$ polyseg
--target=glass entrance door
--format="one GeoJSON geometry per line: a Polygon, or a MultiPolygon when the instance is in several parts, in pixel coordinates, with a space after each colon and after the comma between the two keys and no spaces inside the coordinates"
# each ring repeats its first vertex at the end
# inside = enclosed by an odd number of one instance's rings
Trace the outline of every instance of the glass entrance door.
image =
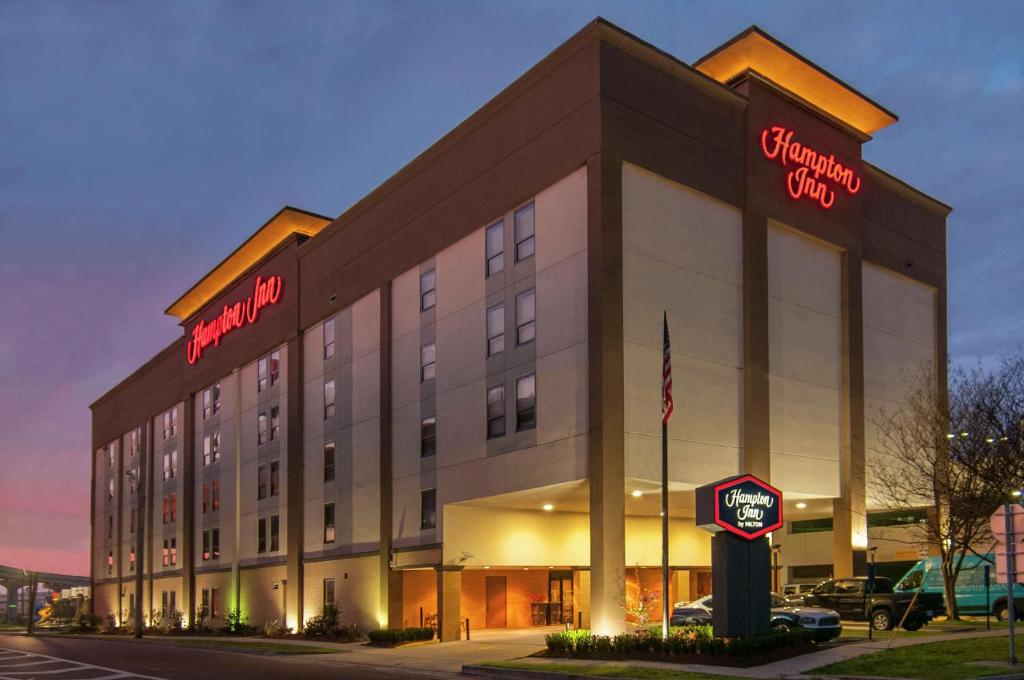
{"type": "Polygon", "coordinates": [[[550,624],[574,623],[573,595],[573,583],[572,572],[557,572],[551,571],[549,575],[550,624]]]}

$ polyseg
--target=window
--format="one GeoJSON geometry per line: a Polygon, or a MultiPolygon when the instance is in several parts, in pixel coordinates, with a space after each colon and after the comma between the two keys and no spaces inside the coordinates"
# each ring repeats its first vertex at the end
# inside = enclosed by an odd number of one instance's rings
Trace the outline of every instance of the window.
{"type": "Polygon", "coordinates": [[[436,417],[429,417],[421,420],[421,457],[426,457],[435,455],[436,451],[436,417]]]}
{"type": "Polygon", "coordinates": [[[208,561],[211,559],[211,536],[209,530],[204,530],[202,533],[202,561],[208,561]]]}
{"type": "Polygon", "coordinates": [[[490,439],[504,436],[506,432],[506,418],[505,389],[503,385],[499,385],[488,389],[487,395],[487,438],[490,439]]]}
{"type": "Polygon", "coordinates": [[[498,305],[487,310],[486,317],[487,357],[493,356],[504,351],[504,305],[498,305]]]}
{"type": "Polygon", "coordinates": [[[534,255],[535,250],[534,227],[534,204],[531,203],[515,211],[514,218],[514,230],[516,245],[516,263],[534,255]]]}
{"type": "Polygon", "coordinates": [[[257,473],[257,483],[258,487],[257,492],[257,497],[259,501],[267,497],[267,465],[259,465],[257,473]]]}
{"type": "Polygon", "coordinates": [[[175,536],[170,539],[170,564],[173,566],[177,564],[176,538],[175,536]]]}
{"type": "Polygon", "coordinates": [[[204,481],[202,489],[202,511],[204,514],[210,511],[211,504],[210,495],[210,484],[204,481]]]}
{"type": "Polygon", "coordinates": [[[261,392],[265,390],[267,386],[267,377],[268,359],[265,357],[258,359],[257,366],[257,391],[261,392]]]}
{"type": "Polygon", "coordinates": [[[435,344],[432,343],[421,348],[421,383],[435,378],[435,365],[436,359],[435,344]]]}
{"type": "Polygon", "coordinates": [[[436,525],[436,489],[428,489],[421,492],[421,530],[435,529],[436,525]]]}
{"type": "Polygon", "coordinates": [[[923,523],[927,521],[927,511],[922,508],[920,509],[914,509],[890,511],[878,512],[869,512],[867,519],[867,528],[873,528],[895,526],[902,526],[923,523]]]}
{"type": "Polygon", "coordinates": [[[205,420],[220,411],[220,385],[217,383],[204,390],[203,395],[203,419],[205,420]]]}
{"type": "Polygon", "coordinates": [[[517,296],[516,301],[516,341],[517,345],[522,345],[535,340],[535,290],[530,290],[517,296]]]}
{"type": "Polygon", "coordinates": [[[268,421],[266,412],[258,413],[258,433],[257,444],[266,444],[268,432],[268,421]]]}
{"type": "Polygon", "coordinates": [[[323,482],[333,482],[335,479],[335,443],[332,441],[324,443],[324,471],[323,482]]]}
{"type": "Polygon", "coordinates": [[[333,543],[335,540],[335,503],[328,503],[324,505],[324,543],[333,543]]]}
{"type": "Polygon", "coordinates": [[[219,546],[219,528],[214,528],[210,530],[211,538],[211,559],[219,559],[220,555],[219,546]]]}
{"type": "Polygon", "coordinates": [[[211,509],[214,511],[219,510],[219,479],[214,479],[211,483],[211,509]]]}
{"type": "Polygon", "coordinates": [[[280,488],[280,468],[279,461],[272,461],[270,464],[270,496],[275,496],[279,495],[280,488]]]}
{"type": "Polygon", "coordinates": [[[334,604],[335,600],[335,579],[331,578],[325,578],[323,581],[323,599],[324,605],[334,604]]]}
{"type": "Polygon", "coordinates": [[[173,437],[177,435],[178,427],[178,411],[176,407],[170,411],[171,419],[171,427],[170,436],[173,437]]]}
{"type": "Polygon", "coordinates": [[[219,460],[220,444],[220,432],[218,431],[204,437],[203,448],[203,461],[205,467],[219,460]]]}
{"type": "Polygon", "coordinates": [[[162,557],[162,566],[166,567],[169,566],[169,542],[168,538],[163,540],[162,557]]]}
{"type": "Polygon", "coordinates": [[[270,418],[270,440],[272,441],[278,439],[280,435],[280,422],[279,407],[271,407],[270,418]]]}
{"type": "Polygon", "coordinates": [[[435,270],[432,269],[421,274],[420,281],[421,311],[426,311],[434,307],[436,303],[436,277],[435,270]]]}
{"type": "Polygon", "coordinates": [[[111,503],[113,501],[115,493],[115,483],[113,479],[109,479],[108,482],[108,503],[111,503]]]}
{"type": "Polygon", "coordinates": [[[176,611],[176,591],[162,591],[162,613],[168,614],[176,611]]]}
{"type": "Polygon", "coordinates": [[[108,551],[107,562],[107,572],[108,576],[112,575],[114,562],[113,555],[112,551],[108,551]]]}
{"type": "Polygon", "coordinates": [[[324,359],[329,359],[335,355],[335,318],[329,318],[324,323],[324,353],[323,355],[324,359]]]}
{"type": "Polygon", "coordinates": [[[220,600],[218,588],[203,588],[201,596],[201,607],[207,617],[212,618],[217,618],[220,610],[219,606],[220,600]]]}
{"type": "Polygon", "coordinates": [[[176,436],[178,420],[176,407],[168,411],[163,414],[163,440],[176,436]]]}
{"type": "Polygon", "coordinates": [[[172,451],[163,455],[163,479],[166,480],[172,479],[176,477],[177,467],[177,450],[172,451]]]}
{"type": "Polygon", "coordinates": [[[259,518],[257,522],[257,553],[266,553],[267,526],[267,522],[266,518],[259,518]]]}
{"type": "Polygon", "coordinates": [[[488,277],[502,271],[504,262],[503,251],[504,250],[503,221],[499,221],[486,228],[485,236],[486,277],[488,277]]]}
{"type": "Polygon", "coordinates": [[[137,428],[130,433],[130,440],[129,452],[132,457],[138,454],[140,447],[140,442],[141,432],[139,428],[137,428]]]}
{"type": "Polygon", "coordinates": [[[172,499],[173,495],[165,495],[162,500],[162,516],[163,524],[168,524],[174,520],[171,508],[172,499]]]}
{"type": "Polygon", "coordinates": [[[335,380],[331,380],[324,383],[324,418],[326,419],[335,416],[335,380]]]}
{"type": "Polygon", "coordinates": [[[534,428],[536,424],[536,384],[535,373],[516,379],[516,425],[517,431],[525,430],[534,428]]]}
{"type": "Polygon", "coordinates": [[[114,519],[113,515],[108,515],[108,525],[107,538],[109,539],[113,537],[113,531],[114,519]]]}
{"type": "Polygon", "coordinates": [[[107,446],[109,447],[105,447],[105,450],[107,457],[108,468],[113,468],[114,464],[114,450],[112,446],[107,446]]]}
{"type": "Polygon", "coordinates": [[[279,515],[272,515],[270,518],[270,551],[279,551],[279,515]]]}
{"type": "Polygon", "coordinates": [[[829,531],[833,530],[833,517],[825,517],[825,518],[805,520],[794,521],[790,523],[790,528],[789,533],[793,534],[810,533],[829,531]]]}
{"type": "Polygon", "coordinates": [[[129,554],[129,569],[130,573],[134,573],[136,566],[136,555],[135,548],[131,546],[129,554]]]}
{"type": "Polygon", "coordinates": [[[270,353],[270,385],[274,385],[280,380],[280,350],[276,350],[270,353]]]}

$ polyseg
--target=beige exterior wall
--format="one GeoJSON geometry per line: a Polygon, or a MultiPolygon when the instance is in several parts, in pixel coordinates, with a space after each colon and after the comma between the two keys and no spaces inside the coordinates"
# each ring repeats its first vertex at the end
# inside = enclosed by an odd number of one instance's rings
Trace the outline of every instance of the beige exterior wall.
{"type": "Polygon", "coordinates": [[[837,249],[771,222],[768,233],[770,433],[771,482],[784,492],[807,496],[834,497],[839,494],[839,471],[842,339],[841,258],[837,249]]]}
{"type": "MultiPolygon", "coordinates": [[[[178,412],[177,430],[174,435],[164,439],[163,412],[152,419],[153,435],[153,450],[149,462],[152,481],[152,493],[149,501],[152,530],[149,535],[150,554],[146,556],[153,573],[158,577],[162,573],[169,573],[181,570],[185,510],[183,498],[183,466],[185,451],[185,431],[184,404],[180,402],[171,407],[178,412]],[[176,521],[163,523],[163,498],[172,494],[177,498],[177,512],[176,521]],[[162,558],[163,541],[173,539],[177,550],[177,563],[164,566],[162,558]],[[173,478],[163,480],[164,455],[177,453],[177,472],[173,478]]],[[[154,608],[159,609],[159,588],[155,588],[154,608]]]]}
{"type": "Polygon", "coordinates": [[[218,609],[215,617],[213,612],[208,612],[207,625],[211,627],[220,628],[226,626],[226,616],[235,606],[231,575],[230,571],[219,571],[210,573],[197,573],[195,578],[196,600],[196,608],[200,607],[202,603],[202,593],[204,589],[217,589],[219,598],[218,609]]]}
{"type": "Polygon", "coordinates": [[[675,411],[669,426],[669,479],[685,489],[739,472],[742,453],[742,217],[739,209],[625,163],[622,176],[626,478],[660,482],[660,438],[662,339],[662,312],[667,310],[671,337],[675,411]]]}
{"type": "Polygon", "coordinates": [[[335,603],[339,611],[338,621],[340,625],[357,624],[362,631],[377,629],[386,618],[386,611],[378,603],[379,571],[377,555],[364,556],[342,559],[307,561],[304,570],[304,621],[321,613],[324,602],[324,579],[333,578],[335,583],[335,603]]]}
{"type": "Polygon", "coordinates": [[[248,624],[262,628],[265,623],[276,620],[283,626],[296,628],[296,621],[286,621],[285,610],[285,601],[287,584],[285,564],[266,567],[245,568],[240,571],[241,599],[241,609],[243,616],[248,616],[248,624]]]}
{"type": "Polygon", "coordinates": [[[219,380],[221,398],[219,412],[203,419],[203,390],[196,393],[194,420],[195,425],[194,458],[195,481],[193,510],[194,526],[194,561],[197,568],[230,565],[236,557],[235,534],[235,521],[237,516],[238,498],[236,491],[235,477],[237,456],[238,418],[238,382],[236,374],[229,374],[219,380]],[[203,560],[203,531],[219,528],[220,560],[203,560]],[[203,513],[203,484],[211,484],[215,479],[219,485],[219,509],[203,513]],[[204,439],[216,433],[220,434],[220,448],[219,461],[204,466],[204,439]]]}
{"type": "Polygon", "coordinates": [[[882,454],[878,430],[873,422],[881,409],[895,409],[905,402],[907,380],[923,368],[936,367],[936,292],[934,288],[865,262],[863,270],[865,407],[866,416],[865,443],[868,472],[868,507],[879,506],[872,489],[870,470],[873,462],[882,454]]]}

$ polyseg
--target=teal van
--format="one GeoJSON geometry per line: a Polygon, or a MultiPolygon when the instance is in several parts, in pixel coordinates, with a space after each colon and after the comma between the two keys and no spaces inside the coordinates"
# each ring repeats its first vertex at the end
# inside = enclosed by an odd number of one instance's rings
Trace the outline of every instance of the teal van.
{"type": "MultiPolygon", "coordinates": [[[[959,613],[965,615],[983,616],[989,613],[1001,621],[1007,621],[1007,585],[997,583],[994,561],[994,553],[982,556],[970,555],[964,557],[963,564],[957,579],[955,590],[959,613]],[[986,592],[984,580],[984,567],[987,563],[990,567],[989,586],[989,611],[986,613],[986,592]]],[[[897,583],[894,588],[897,592],[916,590],[923,586],[923,593],[944,593],[939,557],[930,557],[916,563],[897,583]]],[[[1014,600],[1017,618],[1024,619],[1024,585],[1017,583],[1014,587],[1014,600]]]]}

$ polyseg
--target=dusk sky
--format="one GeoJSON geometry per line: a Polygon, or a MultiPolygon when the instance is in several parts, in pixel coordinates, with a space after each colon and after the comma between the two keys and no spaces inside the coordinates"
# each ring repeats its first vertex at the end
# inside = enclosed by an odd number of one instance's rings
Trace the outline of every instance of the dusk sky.
{"type": "Polygon", "coordinates": [[[949,349],[956,363],[989,362],[1018,348],[1024,336],[1024,191],[1020,170],[1024,153],[1024,3],[798,2],[274,2],[0,2],[0,233],[5,251],[0,276],[0,564],[65,573],[88,574],[90,445],[89,404],[182,332],[162,310],[285,204],[337,216],[448,131],[598,14],[689,63],[754,23],[900,116],[863,148],[866,159],[954,207],[949,223],[949,349]]]}

